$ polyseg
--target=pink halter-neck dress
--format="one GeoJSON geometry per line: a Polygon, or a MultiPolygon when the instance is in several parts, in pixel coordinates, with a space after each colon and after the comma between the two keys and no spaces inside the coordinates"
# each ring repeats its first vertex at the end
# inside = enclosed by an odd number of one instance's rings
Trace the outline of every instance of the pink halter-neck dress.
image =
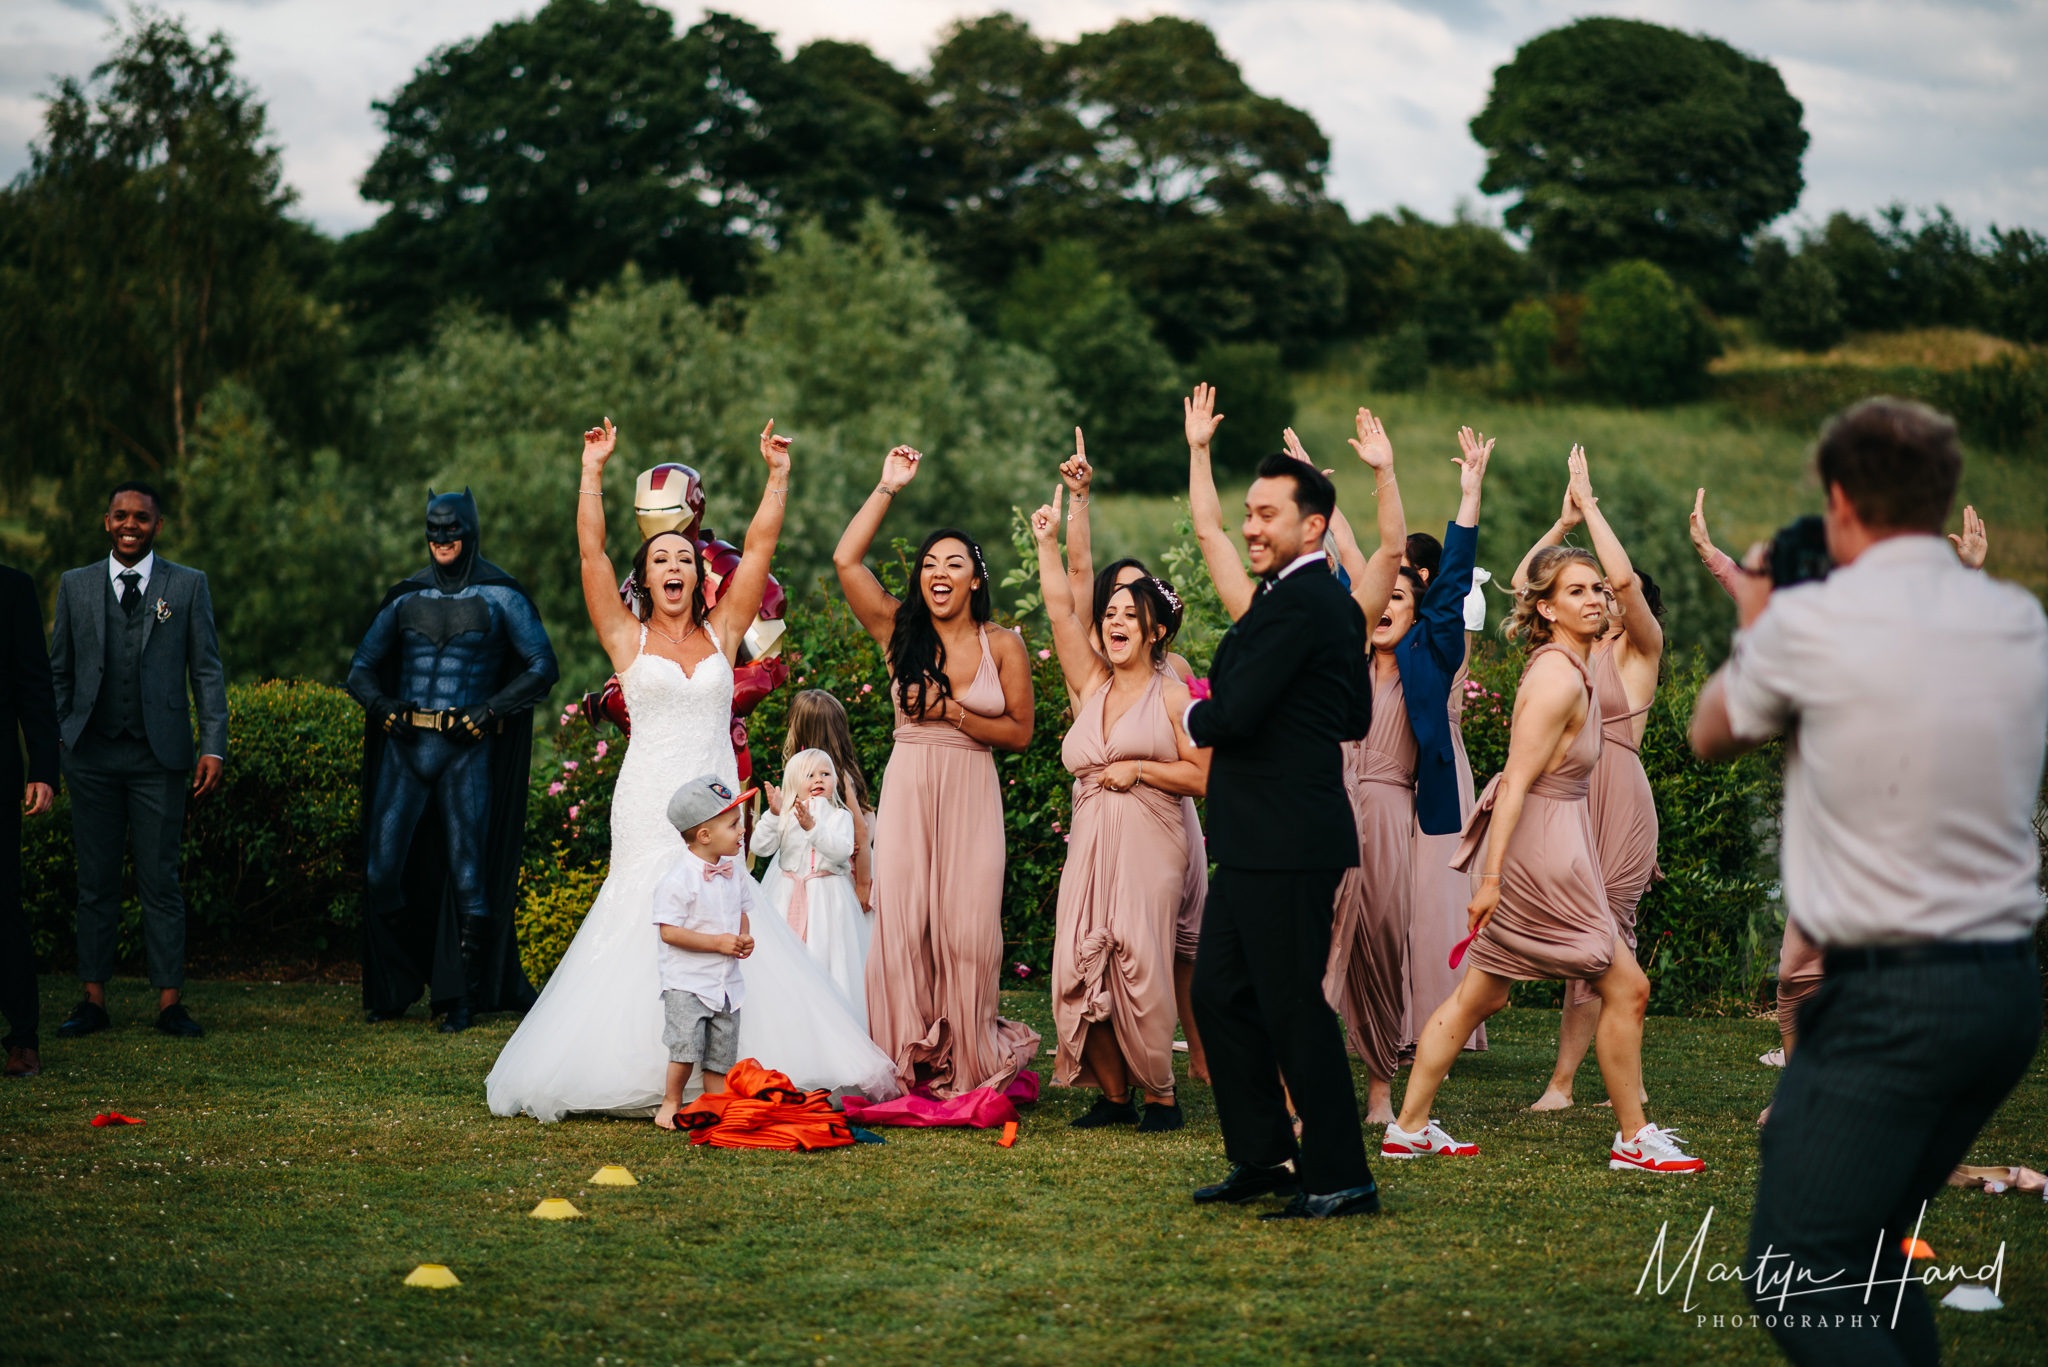
{"type": "Polygon", "coordinates": [[[1343,743],[1345,778],[1359,840],[1359,866],[1344,871],[1335,896],[1330,948],[1323,980],[1323,995],[1344,1021],[1349,1045],[1376,1078],[1391,1079],[1396,1069],[1402,1022],[1407,946],[1413,894],[1412,839],[1417,744],[1406,713],[1399,672],[1390,670],[1388,679],[1375,688],[1369,734],[1363,741],[1343,743]]]}
{"type": "MultiPolygon", "coordinates": [[[[1194,797],[1184,796],[1179,799],[1181,825],[1186,849],[1185,870],[1175,924],[1174,955],[1177,961],[1193,964],[1199,944],[1203,913],[1208,889],[1206,843],[1194,797]]],[[[1162,659],[1157,667],[1162,679],[1170,677],[1178,680],[1167,660],[1162,659]]]]}
{"type": "MultiPolygon", "coordinates": [[[[897,726],[885,774],[875,840],[876,921],[865,970],[870,1036],[894,1061],[905,1092],[925,1083],[941,1099],[983,1087],[1003,1089],[1038,1051],[1040,1036],[1026,1025],[997,1015],[1002,944],[1001,907],[1006,841],[999,784],[991,750],[943,720],[913,720],[902,711],[899,691],[894,689],[897,726]]],[[[980,632],[981,660],[974,682],[958,700],[966,710],[985,717],[1001,715],[1005,699],[984,628],[980,632]]]]}
{"type": "MultiPolygon", "coordinates": [[[[1592,673],[1601,714],[1603,739],[1601,754],[1589,784],[1588,803],[1608,901],[1619,934],[1633,952],[1637,944],[1637,908],[1651,881],[1662,876],[1657,864],[1659,825],[1654,795],[1641,760],[1634,724],[1655,702],[1632,709],[1615,658],[1614,641],[1597,644],[1592,655],[1592,673]]],[[[1574,1002],[1589,1002],[1597,996],[1585,982],[1575,980],[1567,991],[1574,1002]]]]}
{"type": "MultiPolygon", "coordinates": [[[[1450,866],[1460,841],[1457,831],[1434,835],[1423,833],[1417,817],[1411,831],[1413,886],[1404,999],[1403,1046],[1413,1045],[1432,1014],[1453,993],[1466,970],[1448,968],[1448,953],[1467,934],[1467,910],[1476,879],[1450,866]]],[[[1450,689],[1447,710],[1459,792],[1461,825],[1470,815],[1476,802],[1474,781],[1462,734],[1462,715],[1466,698],[1467,667],[1462,663],[1450,689]]],[[[1469,1050],[1487,1049],[1485,1023],[1476,1027],[1464,1047],[1469,1050]]]]}
{"type": "MultiPolygon", "coordinates": [[[[1616,928],[1607,898],[1586,795],[1603,746],[1597,698],[1588,666],[1563,644],[1549,643],[1530,653],[1529,668],[1545,654],[1558,653],[1578,670],[1588,693],[1588,717],[1557,768],[1532,782],[1502,864],[1500,903],[1486,928],[1471,945],[1466,961],[1477,969],[1515,980],[1596,979],[1605,973],[1611,961],[1616,928]]],[[[1462,834],[1455,866],[1477,872],[1485,846],[1501,775],[1495,775],[1482,794],[1462,834]]]]}
{"type": "Polygon", "coordinates": [[[1172,973],[1187,854],[1180,799],[1142,782],[1128,791],[1114,792],[1100,786],[1103,768],[1124,759],[1172,763],[1180,756],[1161,692],[1163,679],[1154,673],[1143,695],[1105,732],[1107,681],[1084,702],[1063,743],[1062,760],[1074,777],[1072,831],[1058,893],[1056,938],[1052,964],[1052,1006],[1058,1037],[1053,1081],[1060,1085],[1101,1086],[1081,1053],[1089,1026],[1108,1023],[1135,1084],[1156,1095],[1173,1092],[1172,1047],[1176,1017],[1172,973]]]}

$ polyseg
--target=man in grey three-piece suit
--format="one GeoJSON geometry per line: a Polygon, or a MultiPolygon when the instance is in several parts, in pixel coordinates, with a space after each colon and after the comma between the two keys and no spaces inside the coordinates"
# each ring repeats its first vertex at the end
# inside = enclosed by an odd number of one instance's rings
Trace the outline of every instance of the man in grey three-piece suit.
{"type": "Polygon", "coordinates": [[[87,997],[59,1027],[60,1037],[77,1038],[108,1027],[104,987],[115,966],[119,930],[122,856],[132,840],[148,969],[159,996],[158,1030],[174,1036],[195,1037],[203,1032],[181,1003],[186,911],[178,883],[179,845],[187,796],[203,798],[220,783],[227,741],[226,695],[206,575],[156,557],[151,546],[163,523],[160,498],[151,486],[130,481],[113,491],[104,524],[113,546],[110,558],[64,574],[56,598],[51,664],[77,856],[79,974],[87,997]],[[192,721],[195,704],[199,736],[195,750],[192,721]]]}

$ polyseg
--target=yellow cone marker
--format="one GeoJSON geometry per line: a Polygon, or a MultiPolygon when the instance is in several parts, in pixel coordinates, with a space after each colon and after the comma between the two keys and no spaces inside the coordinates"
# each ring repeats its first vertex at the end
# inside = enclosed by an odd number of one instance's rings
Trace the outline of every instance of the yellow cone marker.
{"type": "Polygon", "coordinates": [[[404,1285],[418,1287],[442,1289],[459,1286],[460,1282],[447,1266],[438,1264],[422,1264],[415,1268],[404,1280],[404,1285]]]}
{"type": "Polygon", "coordinates": [[[583,1213],[567,1200],[562,1198],[548,1198],[542,1200],[529,1214],[531,1218],[559,1220],[583,1218],[583,1213]]]}
{"type": "Polygon", "coordinates": [[[588,1179],[590,1185],[613,1186],[638,1186],[637,1181],[627,1168],[619,1165],[604,1165],[588,1179]]]}

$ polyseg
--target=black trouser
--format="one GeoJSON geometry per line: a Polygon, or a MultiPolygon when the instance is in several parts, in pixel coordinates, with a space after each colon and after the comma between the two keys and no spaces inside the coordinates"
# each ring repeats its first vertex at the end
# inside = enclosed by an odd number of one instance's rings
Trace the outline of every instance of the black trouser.
{"type": "Polygon", "coordinates": [[[190,772],[163,767],[147,741],[126,735],[112,739],[87,731],[76,748],[64,751],[64,770],[70,793],[79,893],[78,915],[79,979],[87,983],[106,983],[116,967],[120,925],[122,864],[131,843],[141,908],[145,953],[152,989],[183,988],[186,910],[179,884],[180,845],[190,772]]]}
{"type": "Polygon", "coordinates": [[[5,1015],[9,1028],[3,1047],[39,1049],[39,1009],[35,959],[23,905],[20,850],[22,819],[18,804],[12,797],[24,786],[17,777],[10,786],[0,778],[0,1015],[5,1015]]]}
{"type": "MultiPolygon", "coordinates": [[[[1746,1274],[1769,1249],[1766,1276],[1781,1276],[1789,1266],[1819,1279],[1840,1273],[1843,1290],[1776,1298],[1780,1284],[1750,1285],[1755,1310],[1779,1318],[1773,1333],[1784,1352],[1798,1364],[1936,1364],[1940,1357],[1935,1322],[1918,1283],[1896,1285],[1908,1265],[1900,1245],[1986,1122],[2024,1074],[2039,1041],[2042,1007],[2038,970],[2031,948],[2011,958],[1876,968],[1841,967],[1831,955],[1826,980],[1800,1011],[1798,1042],[1777,1088],[1760,1140],[1761,1162],[1746,1274]],[[1877,1287],[1865,1298],[1875,1253],[1877,1287]]],[[[1940,1248],[1940,1265],[1979,1267],[1993,1261],[1993,1248],[1940,1248]]]]}
{"type": "Polygon", "coordinates": [[[1308,1193],[1321,1195],[1371,1184],[1350,1069],[1337,1016],[1322,995],[1339,870],[1261,871],[1221,868],[1211,882],[1191,987],[1194,1005],[1229,1160],[1270,1167],[1298,1157],[1281,1083],[1282,1076],[1303,1122],[1298,1169],[1308,1193]]]}

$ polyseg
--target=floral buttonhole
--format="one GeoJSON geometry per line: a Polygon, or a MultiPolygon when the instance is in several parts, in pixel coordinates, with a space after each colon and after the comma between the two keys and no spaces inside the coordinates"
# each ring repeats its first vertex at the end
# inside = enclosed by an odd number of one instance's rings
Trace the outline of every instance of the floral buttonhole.
{"type": "Polygon", "coordinates": [[[160,622],[168,621],[172,615],[172,609],[165,599],[159,597],[154,608],[156,619],[160,622]]]}

